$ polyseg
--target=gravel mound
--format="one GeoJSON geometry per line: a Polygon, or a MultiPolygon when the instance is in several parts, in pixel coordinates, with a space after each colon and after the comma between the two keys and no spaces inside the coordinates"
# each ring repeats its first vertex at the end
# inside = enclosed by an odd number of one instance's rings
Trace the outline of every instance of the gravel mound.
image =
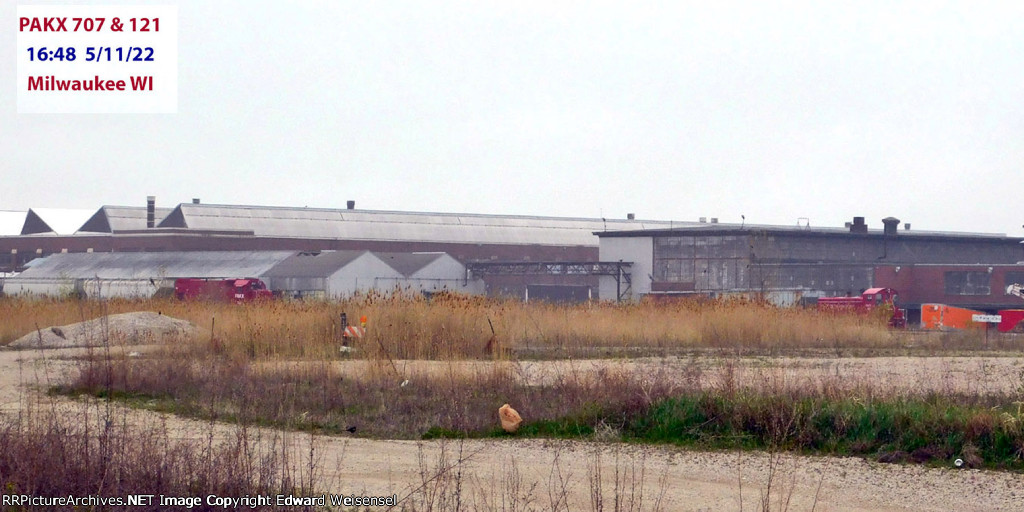
{"type": "Polygon", "coordinates": [[[155,312],[146,311],[117,314],[64,326],[44,328],[38,331],[32,332],[12,342],[8,346],[12,348],[59,348],[101,346],[108,342],[112,345],[137,345],[170,342],[193,337],[199,334],[200,329],[187,321],[170,317],[155,312]]]}

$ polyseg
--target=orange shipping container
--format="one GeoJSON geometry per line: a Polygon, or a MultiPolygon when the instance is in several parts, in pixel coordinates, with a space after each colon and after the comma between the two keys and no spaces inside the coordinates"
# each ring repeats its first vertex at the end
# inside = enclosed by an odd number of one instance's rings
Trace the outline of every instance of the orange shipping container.
{"type": "Polygon", "coordinates": [[[942,330],[976,328],[985,328],[987,324],[974,322],[971,318],[975,315],[982,315],[986,313],[975,310],[950,306],[943,304],[923,304],[921,312],[921,324],[923,329],[942,330]]]}

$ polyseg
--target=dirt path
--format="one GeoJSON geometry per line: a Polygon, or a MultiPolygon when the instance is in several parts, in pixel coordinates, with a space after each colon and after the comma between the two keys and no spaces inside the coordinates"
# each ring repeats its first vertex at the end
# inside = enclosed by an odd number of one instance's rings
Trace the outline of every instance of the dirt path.
{"type": "MultiPolygon", "coordinates": [[[[450,490],[461,484],[463,504],[472,510],[499,509],[516,495],[536,510],[565,509],[560,505],[565,498],[572,510],[590,510],[594,475],[599,472],[605,508],[614,509],[614,498],[640,500],[646,511],[658,503],[665,510],[760,510],[760,498],[771,480],[772,510],[782,510],[787,499],[789,510],[978,510],[1019,510],[1024,507],[1024,476],[1012,473],[880,464],[853,458],[785,456],[780,461],[765,453],[697,452],[672,447],[533,440],[446,442],[380,441],[355,438],[327,437],[253,429],[249,435],[282,440],[288,445],[294,466],[301,471],[312,457],[319,472],[315,476],[318,488],[333,493],[404,496],[448,463],[464,459],[447,477],[429,481],[425,490],[450,490]]],[[[935,358],[898,361],[890,359],[796,360],[789,367],[798,379],[812,371],[890,372],[900,379],[913,375],[913,382],[970,382],[972,386],[1009,386],[1020,368],[1019,359],[935,358]]],[[[53,404],[70,414],[87,404],[51,398],[39,399],[36,390],[68,376],[74,367],[65,359],[83,351],[69,349],[42,351],[0,351],[0,408],[13,413],[30,400],[53,404]]],[[[140,410],[119,409],[126,421],[142,424],[161,422],[175,437],[202,441],[212,435],[219,439],[231,439],[239,432],[236,427],[186,419],[140,410]]],[[[743,367],[755,369],[776,363],[754,360],[743,367]]],[[[551,367],[538,363],[530,371],[549,372],[551,367]]],[[[606,361],[576,363],[586,365],[624,364],[606,361]]],[[[643,369],[643,360],[628,362],[643,369]]],[[[683,365],[701,364],[682,360],[683,365]]]]}

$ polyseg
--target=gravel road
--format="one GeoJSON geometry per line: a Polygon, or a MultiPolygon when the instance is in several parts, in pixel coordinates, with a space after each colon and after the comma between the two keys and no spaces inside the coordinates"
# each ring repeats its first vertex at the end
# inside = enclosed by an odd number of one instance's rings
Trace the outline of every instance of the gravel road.
{"type": "MultiPolygon", "coordinates": [[[[298,469],[311,459],[315,461],[317,487],[327,493],[406,496],[413,490],[443,490],[461,486],[461,498],[472,510],[506,509],[514,498],[534,510],[568,509],[592,511],[593,490],[600,488],[604,509],[614,509],[616,497],[644,510],[760,510],[763,493],[768,492],[772,510],[1024,510],[1024,476],[1015,473],[874,463],[856,458],[777,456],[762,452],[697,452],[674,447],[540,440],[505,440],[429,442],[372,440],[349,437],[326,437],[253,428],[253,435],[285,442],[298,469]],[[445,477],[424,482],[442,467],[461,460],[445,477]]],[[[1017,358],[937,358],[793,359],[789,361],[753,359],[742,365],[748,371],[781,366],[802,379],[810,372],[852,372],[876,376],[911,386],[931,385],[1000,389],[1018,384],[1022,360],[1017,358]]],[[[40,389],[70,375],[74,368],[68,357],[83,353],[83,349],[0,351],[0,408],[7,413],[18,412],[29,400],[59,408],[66,415],[89,404],[56,398],[40,398],[40,389]]],[[[238,433],[235,426],[184,419],[147,411],[125,409],[118,413],[134,424],[162,424],[173,437],[205,442],[210,435],[227,441],[238,433]]],[[[664,359],[623,362],[587,361],[573,364],[589,365],[665,365],[664,359]]],[[[548,372],[537,365],[528,371],[548,372]]],[[[418,492],[420,500],[428,493],[418,492]]]]}

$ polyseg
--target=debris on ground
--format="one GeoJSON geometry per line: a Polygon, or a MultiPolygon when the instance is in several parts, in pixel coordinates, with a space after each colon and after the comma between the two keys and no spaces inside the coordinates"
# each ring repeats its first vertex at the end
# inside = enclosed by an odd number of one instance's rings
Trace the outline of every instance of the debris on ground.
{"type": "Polygon", "coordinates": [[[498,411],[502,427],[506,432],[513,433],[517,430],[522,421],[522,419],[518,412],[508,404],[504,404],[498,411]]]}
{"type": "Polygon", "coordinates": [[[201,329],[187,321],[166,316],[156,312],[143,311],[117,314],[68,325],[44,328],[31,332],[12,342],[7,346],[13,348],[51,348],[94,347],[107,345],[139,345],[171,342],[195,337],[200,334],[201,329]]]}

